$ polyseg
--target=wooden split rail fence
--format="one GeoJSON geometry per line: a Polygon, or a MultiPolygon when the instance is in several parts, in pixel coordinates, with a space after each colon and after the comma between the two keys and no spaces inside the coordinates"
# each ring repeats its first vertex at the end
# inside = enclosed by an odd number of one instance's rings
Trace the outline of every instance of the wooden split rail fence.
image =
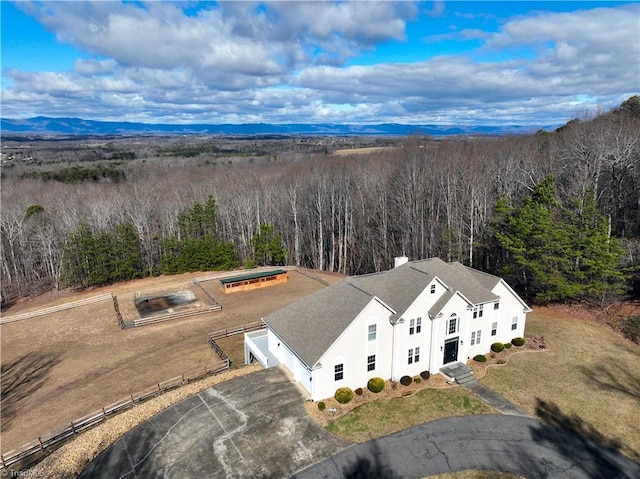
{"type": "Polygon", "coordinates": [[[211,301],[213,305],[220,306],[221,309],[222,307],[208,290],[201,285],[197,278],[192,281],[194,285],[195,286],[211,301]]]}
{"type": "Polygon", "coordinates": [[[62,428],[51,434],[44,436],[24,445],[20,448],[0,455],[1,466],[7,468],[17,463],[28,460],[32,456],[36,454],[44,454],[46,449],[59,445],[68,439],[80,433],[97,425],[111,416],[130,408],[134,405],[152,398],[172,389],[185,385],[193,381],[228,370],[231,366],[228,359],[221,364],[211,368],[207,366],[181,375],[163,382],[139,392],[74,421],[70,422],[68,426],[62,428]]]}
{"type": "Polygon", "coordinates": [[[222,329],[208,334],[208,339],[213,340],[228,337],[234,335],[258,330],[266,328],[265,322],[259,321],[248,323],[238,327],[222,329]]]}
{"type": "Polygon", "coordinates": [[[0,324],[12,322],[50,314],[86,305],[113,298],[111,293],[106,293],[95,296],[43,309],[10,316],[0,319],[0,324]]]}
{"type": "Polygon", "coordinates": [[[214,306],[205,307],[195,310],[188,310],[153,316],[147,318],[135,319],[133,321],[133,326],[136,327],[161,322],[192,316],[199,315],[221,310],[222,308],[219,304],[214,306]]]}
{"type": "Polygon", "coordinates": [[[122,315],[119,309],[119,306],[117,298],[115,295],[112,295],[114,309],[118,323],[121,329],[126,329],[132,327],[132,323],[128,323],[124,320],[122,315]]]}
{"type": "Polygon", "coordinates": [[[249,323],[239,327],[220,330],[208,334],[208,342],[222,361],[227,361],[229,365],[232,364],[230,360],[216,342],[215,340],[246,332],[256,331],[264,328],[267,326],[261,321],[257,322],[249,323]]]}

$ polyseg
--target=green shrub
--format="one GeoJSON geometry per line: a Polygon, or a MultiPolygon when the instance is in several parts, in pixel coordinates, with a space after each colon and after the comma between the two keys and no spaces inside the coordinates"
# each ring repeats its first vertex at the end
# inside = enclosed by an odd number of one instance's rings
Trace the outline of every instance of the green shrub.
{"type": "Polygon", "coordinates": [[[640,342],[640,315],[635,315],[624,319],[623,321],[622,332],[625,337],[636,343],[640,342]]]}
{"type": "Polygon", "coordinates": [[[504,344],[500,342],[496,342],[491,345],[491,350],[497,353],[502,352],[504,349],[504,344]]]}
{"type": "Polygon", "coordinates": [[[349,388],[347,387],[337,388],[335,395],[334,396],[337,401],[341,404],[347,404],[353,399],[354,395],[353,391],[349,388]]]}
{"type": "Polygon", "coordinates": [[[414,383],[418,384],[421,383],[421,379],[420,377],[416,377],[413,379],[414,383]]]}
{"type": "Polygon", "coordinates": [[[375,378],[370,379],[367,384],[367,388],[372,392],[374,393],[378,393],[382,391],[383,390],[385,386],[385,381],[381,378],[377,377],[373,377],[375,378]]]}
{"type": "Polygon", "coordinates": [[[474,356],[473,360],[477,362],[486,362],[487,359],[485,355],[480,354],[475,356],[474,356]]]}
{"type": "Polygon", "coordinates": [[[257,267],[256,261],[255,261],[252,259],[248,259],[245,264],[245,268],[248,269],[253,269],[257,267]]]}
{"type": "Polygon", "coordinates": [[[505,343],[504,345],[505,349],[510,349],[512,346],[512,344],[510,343],[505,343]]]}
{"type": "Polygon", "coordinates": [[[317,406],[320,411],[324,411],[326,408],[326,404],[322,401],[321,401],[317,403],[317,406]]]}
{"type": "Polygon", "coordinates": [[[420,376],[423,378],[421,379],[428,380],[430,377],[430,372],[428,371],[424,371],[420,373],[420,376]]]}
{"type": "Polygon", "coordinates": [[[359,387],[355,390],[355,394],[361,396],[363,393],[363,389],[359,387]]]}
{"type": "Polygon", "coordinates": [[[520,337],[516,337],[511,340],[511,342],[514,346],[518,346],[519,347],[524,345],[526,341],[525,340],[525,339],[520,337]]]}
{"type": "Polygon", "coordinates": [[[406,376],[401,377],[400,382],[403,386],[407,386],[409,385],[413,382],[412,377],[404,375],[406,376]]]}

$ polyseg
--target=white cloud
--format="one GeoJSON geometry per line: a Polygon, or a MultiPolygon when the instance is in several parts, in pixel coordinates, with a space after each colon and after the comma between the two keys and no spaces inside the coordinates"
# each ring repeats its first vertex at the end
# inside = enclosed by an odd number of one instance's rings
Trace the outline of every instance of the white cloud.
{"type": "Polygon", "coordinates": [[[637,24],[640,13],[638,4],[565,13],[536,13],[507,20],[496,34],[472,29],[451,34],[463,39],[483,40],[481,51],[457,56],[438,56],[416,63],[382,63],[369,66],[343,66],[346,59],[365,49],[373,49],[383,40],[405,41],[406,22],[418,13],[414,4],[385,2],[321,3],[286,2],[264,5],[245,2],[225,2],[200,10],[196,16],[186,16],[176,3],[152,2],[140,6],[110,2],[49,2],[22,5],[59,37],[96,57],[76,60],[74,71],[63,73],[34,73],[8,69],[2,73],[7,85],[2,92],[3,116],[85,116],[101,119],[166,122],[320,122],[396,122],[413,123],[440,121],[473,123],[534,122],[536,118],[563,123],[574,111],[576,99],[587,98],[612,106],[640,90],[640,32],[637,24]],[[478,61],[475,54],[507,50],[516,55],[510,59],[478,61]]]}

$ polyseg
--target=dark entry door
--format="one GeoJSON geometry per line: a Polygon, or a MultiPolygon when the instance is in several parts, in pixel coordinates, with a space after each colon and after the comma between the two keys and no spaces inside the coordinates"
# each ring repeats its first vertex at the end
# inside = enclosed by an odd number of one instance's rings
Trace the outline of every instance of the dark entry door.
{"type": "Polygon", "coordinates": [[[456,362],[458,359],[458,337],[451,339],[445,341],[444,350],[444,359],[443,364],[447,364],[452,362],[456,362]]]}

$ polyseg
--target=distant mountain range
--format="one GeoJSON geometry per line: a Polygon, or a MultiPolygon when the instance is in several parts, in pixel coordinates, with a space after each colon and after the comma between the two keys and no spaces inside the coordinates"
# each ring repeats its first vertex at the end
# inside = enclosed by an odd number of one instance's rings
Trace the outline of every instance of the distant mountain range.
{"type": "Polygon", "coordinates": [[[13,133],[36,134],[79,135],[114,134],[210,134],[233,135],[320,135],[380,136],[385,135],[401,136],[415,134],[438,136],[463,135],[492,135],[532,133],[545,127],[528,125],[490,126],[415,125],[390,123],[367,125],[333,124],[329,123],[309,124],[276,124],[262,123],[240,124],[161,124],[97,121],[74,118],[55,118],[39,116],[27,119],[0,119],[2,134],[13,133]]]}

